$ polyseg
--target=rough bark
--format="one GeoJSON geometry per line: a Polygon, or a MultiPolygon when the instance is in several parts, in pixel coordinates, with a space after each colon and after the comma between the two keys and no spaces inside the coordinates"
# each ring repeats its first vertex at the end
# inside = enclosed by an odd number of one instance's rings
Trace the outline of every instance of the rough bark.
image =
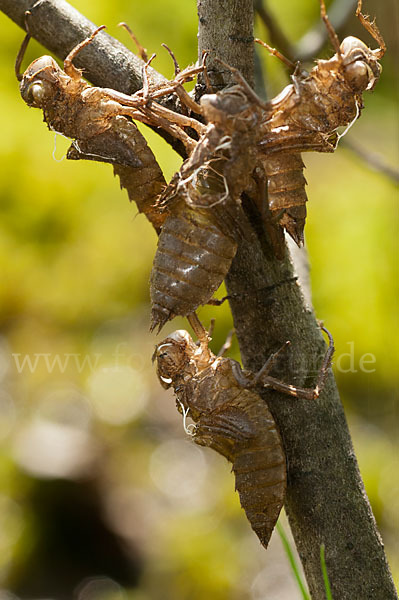
{"type": "MultiPolygon", "coordinates": [[[[324,543],[326,550],[326,562],[334,598],[341,600],[368,599],[389,600],[397,597],[372,512],[363,487],[342,407],[332,374],[320,400],[313,402],[291,399],[273,392],[267,394],[267,400],[280,427],[287,455],[289,475],[286,508],[312,596],[317,600],[325,597],[319,558],[320,545],[324,543]]],[[[235,325],[245,366],[255,370],[261,367],[267,357],[288,339],[293,343],[281,370],[287,382],[310,385],[309,376],[314,376],[324,347],[313,313],[305,306],[299,286],[292,279],[292,268],[288,255],[280,262],[271,255],[266,258],[255,237],[242,242],[227,279],[235,325]]],[[[210,49],[226,62],[240,69],[251,84],[253,76],[253,48],[251,42],[253,13],[251,0],[198,0],[199,26],[199,51],[210,49]]],[[[78,66],[84,67],[87,79],[95,84],[131,93],[141,86],[140,68],[142,63],[120,44],[105,34],[101,34],[98,41],[81,52],[78,66]]],[[[42,0],[35,8],[29,22],[32,35],[62,59],[86,35],[91,24],[64,1],[42,0]]],[[[24,13],[35,3],[31,0],[0,0],[0,9],[19,25],[24,28],[24,13]]],[[[216,73],[215,66],[212,73],[214,83],[220,86],[231,81],[228,71],[216,73]]]]}
{"type": "Polygon", "coordinates": [[[254,79],[253,11],[252,2],[239,0],[219,0],[218,5],[218,10],[214,10],[213,2],[209,0],[198,0],[197,5],[199,24],[199,35],[198,58],[201,59],[202,51],[209,51],[208,66],[209,77],[214,88],[220,89],[233,81],[232,73],[223,66],[215,62],[216,57],[230,65],[230,59],[233,55],[235,59],[234,67],[238,68],[249,84],[253,87],[254,79]]]}

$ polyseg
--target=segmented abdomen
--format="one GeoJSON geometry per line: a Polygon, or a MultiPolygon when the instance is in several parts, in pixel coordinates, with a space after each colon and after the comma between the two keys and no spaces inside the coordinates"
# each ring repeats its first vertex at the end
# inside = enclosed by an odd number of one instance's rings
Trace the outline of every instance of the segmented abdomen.
{"type": "Polygon", "coordinates": [[[306,205],[307,197],[305,189],[306,180],[303,174],[304,164],[299,153],[290,154],[278,154],[266,157],[262,161],[267,176],[268,184],[268,202],[271,213],[276,219],[280,226],[284,227],[298,245],[304,242],[304,229],[306,218],[306,205]]]}
{"type": "Polygon", "coordinates": [[[237,243],[233,238],[226,235],[210,220],[211,213],[197,209],[191,209],[184,200],[180,200],[178,205],[174,207],[173,213],[166,219],[160,235],[151,275],[150,290],[152,305],[152,319],[151,330],[158,326],[159,330],[170,319],[177,315],[185,316],[196,310],[199,306],[208,302],[225,277],[229,269],[237,248],[237,243]]]}
{"type": "Polygon", "coordinates": [[[152,151],[143,137],[135,124],[122,117],[117,117],[115,120],[117,127],[116,131],[126,147],[130,147],[137,157],[139,163],[137,167],[127,166],[119,163],[114,164],[114,173],[120,177],[121,188],[125,188],[128,192],[129,200],[135,202],[140,213],[144,213],[147,218],[153,226],[157,233],[159,233],[166,217],[166,212],[159,209],[157,205],[156,198],[160,196],[166,184],[162,171],[152,151]]]}
{"type": "Polygon", "coordinates": [[[266,548],[284,502],[286,487],[286,460],[281,438],[273,418],[265,402],[254,392],[247,390],[241,390],[234,400],[234,407],[230,403],[209,414],[203,414],[198,421],[194,440],[200,445],[211,447],[233,463],[232,469],[234,473],[241,504],[252,527],[263,546],[266,548]]]}
{"type": "Polygon", "coordinates": [[[239,494],[241,504],[252,527],[264,547],[267,547],[268,543],[284,502],[286,486],[286,461],[279,434],[275,426],[263,433],[263,444],[260,439],[253,447],[249,447],[239,452],[233,462],[233,469],[236,479],[236,489],[239,494]]]}

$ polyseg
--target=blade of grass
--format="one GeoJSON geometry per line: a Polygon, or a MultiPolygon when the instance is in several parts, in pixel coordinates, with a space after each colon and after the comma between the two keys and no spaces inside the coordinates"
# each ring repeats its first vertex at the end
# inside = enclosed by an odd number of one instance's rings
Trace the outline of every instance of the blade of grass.
{"type": "Polygon", "coordinates": [[[306,589],[306,585],[302,579],[297,563],[295,559],[293,551],[286,535],[282,526],[278,520],[276,527],[281,539],[285,551],[287,556],[296,581],[301,592],[303,600],[311,600],[311,599],[306,589]]]}
{"type": "Polygon", "coordinates": [[[325,560],[325,547],[323,543],[320,548],[320,560],[323,578],[326,592],[326,599],[329,600],[333,600],[331,590],[330,584],[327,571],[325,560]]]}

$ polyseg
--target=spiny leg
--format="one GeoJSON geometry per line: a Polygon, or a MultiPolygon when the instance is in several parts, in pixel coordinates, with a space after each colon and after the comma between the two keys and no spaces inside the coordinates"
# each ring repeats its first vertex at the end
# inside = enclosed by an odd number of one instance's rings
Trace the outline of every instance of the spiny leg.
{"type": "Polygon", "coordinates": [[[215,318],[212,318],[210,322],[210,324],[208,330],[208,337],[211,338],[212,338],[213,333],[215,325],[215,318]]]}
{"type": "MultiPolygon", "coordinates": [[[[204,133],[206,129],[206,125],[195,119],[179,113],[174,112],[158,103],[154,102],[149,109],[151,113],[156,115],[168,121],[172,124],[176,124],[179,128],[190,127],[196,131],[200,136],[204,133]]],[[[193,142],[197,143],[194,139],[190,138],[193,142]]],[[[152,95],[150,95],[150,99],[153,99],[152,95]]]]}
{"type": "Polygon", "coordinates": [[[196,336],[201,344],[208,344],[210,340],[208,333],[200,321],[196,313],[194,312],[186,316],[196,336]]]}
{"type": "Polygon", "coordinates": [[[234,361],[232,361],[231,366],[233,375],[240,386],[244,388],[248,388],[252,387],[252,378],[246,376],[241,366],[238,362],[234,361]]]}
{"type": "MultiPolygon", "coordinates": [[[[225,341],[223,345],[220,349],[217,355],[217,358],[224,356],[225,353],[230,349],[232,342],[233,335],[235,334],[235,329],[233,328],[228,334],[225,341]]],[[[210,325],[207,332],[208,337],[209,341],[212,337],[215,325],[215,318],[211,318],[210,325]]]]}
{"type": "Polygon", "coordinates": [[[162,45],[167,51],[171,57],[174,64],[174,73],[175,79],[177,76],[181,71],[180,67],[175,56],[173,52],[165,43],[161,43],[161,47],[162,45]]]}
{"type": "Polygon", "coordinates": [[[207,93],[214,93],[214,91],[209,77],[207,68],[206,63],[207,57],[208,59],[209,52],[203,50],[202,55],[202,64],[204,68],[203,72],[207,93]]]}
{"type": "Polygon", "coordinates": [[[340,49],[340,44],[339,39],[329,19],[326,11],[325,0],[320,0],[321,17],[326,27],[327,31],[329,37],[333,47],[338,56],[340,61],[342,60],[342,57],[340,49]]]}
{"type": "Polygon", "coordinates": [[[265,386],[298,398],[313,400],[318,399],[324,386],[328,373],[329,366],[330,368],[332,356],[335,350],[333,338],[330,332],[322,325],[319,327],[328,335],[329,345],[326,352],[321,366],[319,372],[317,383],[314,388],[303,388],[287,384],[269,376],[262,377],[261,383],[265,386]]]}
{"type": "Polygon", "coordinates": [[[329,344],[326,352],[321,366],[319,372],[317,383],[315,389],[318,397],[325,384],[326,379],[328,375],[328,370],[331,364],[333,354],[335,350],[334,341],[332,336],[330,332],[326,329],[322,323],[319,323],[320,328],[328,335],[329,344]]]}
{"type": "Polygon", "coordinates": [[[203,72],[206,79],[208,76],[206,68],[206,59],[208,54],[204,52],[202,59],[202,64],[198,67],[191,67],[177,73],[175,80],[176,84],[174,90],[183,105],[184,105],[196,114],[202,114],[202,108],[200,104],[196,102],[184,88],[182,84],[193,79],[193,76],[203,72]]]}
{"type": "Polygon", "coordinates": [[[271,54],[275,56],[290,68],[290,69],[295,70],[296,66],[297,63],[292,62],[291,60],[287,58],[275,48],[273,48],[265,42],[259,39],[260,38],[255,38],[254,41],[259,44],[266,48],[269,52],[271,54]]]}
{"type": "Polygon", "coordinates": [[[219,63],[226,68],[230,70],[236,80],[243,88],[248,97],[256,104],[266,111],[272,112],[273,108],[270,102],[263,102],[249,85],[239,70],[229,65],[220,59],[216,58],[215,61],[219,63]]]}
{"type": "MultiPolygon", "coordinates": [[[[196,142],[189,136],[185,132],[182,127],[191,127],[201,136],[206,128],[204,124],[195,119],[173,111],[156,102],[151,103],[152,100],[176,91],[176,87],[182,85],[179,83],[166,87],[161,87],[154,91],[150,91],[148,72],[149,67],[156,54],[153,54],[143,67],[143,88],[131,97],[112,90],[107,90],[108,97],[114,99],[121,104],[128,107],[132,106],[136,108],[141,108],[142,112],[150,119],[154,121],[147,124],[159,126],[163,128],[185,144],[185,145],[190,154],[196,142]],[[170,126],[166,125],[169,121],[170,126]]],[[[126,111],[124,114],[137,118],[126,111]]],[[[195,109],[198,106],[190,97],[191,102],[195,104],[195,109]]],[[[198,67],[191,70],[198,73],[198,67]]],[[[188,95],[182,87],[182,91],[188,95]]],[[[179,77],[185,73],[181,72],[179,77]]]]}
{"type": "MultiPolygon", "coordinates": [[[[175,91],[185,105],[190,105],[190,108],[195,110],[196,113],[200,112],[200,107],[191,98],[181,86],[181,84],[196,74],[198,68],[191,69],[182,72],[172,50],[164,43],[161,44],[168,52],[172,59],[174,64],[174,72],[175,80],[172,81],[170,85],[161,88],[150,95],[149,88],[148,67],[156,55],[154,53],[149,60],[148,58],[146,50],[139,42],[129,26],[126,23],[122,22],[117,26],[121,26],[126,29],[138,48],[140,56],[146,63],[143,69],[143,82],[144,82],[142,94],[144,100],[148,103],[148,99],[154,99],[162,95],[166,95],[175,91]],[[188,101],[186,101],[186,94],[188,97],[188,101]]],[[[203,70],[201,66],[199,70],[203,70]]]]}
{"type": "MultiPolygon", "coordinates": [[[[249,388],[254,387],[259,384],[264,377],[266,375],[267,375],[276,361],[277,357],[291,344],[288,340],[279,350],[271,355],[268,359],[265,364],[260,370],[257,374],[253,375],[246,376],[240,364],[234,361],[232,364],[232,371],[237,381],[242,387],[249,388]]],[[[287,385],[281,382],[283,386],[287,385]]],[[[231,332],[234,333],[234,330],[231,332]]]]}
{"type": "MultiPolygon", "coordinates": [[[[180,67],[174,53],[173,52],[166,43],[160,43],[167,51],[172,59],[174,66],[174,78],[176,79],[181,71],[180,67]]],[[[179,84],[176,89],[176,93],[181,100],[181,109],[184,114],[188,115],[188,108],[187,103],[183,102],[182,96],[185,96],[185,90],[179,84]]]]}
{"type": "Polygon", "coordinates": [[[261,369],[255,375],[253,381],[253,385],[257,385],[264,377],[268,375],[271,370],[276,362],[278,357],[290,346],[291,342],[287,341],[279,350],[271,355],[261,369]]]}
{"type": "Polygon", "coordinates": [[[211,352],[209,348],[210,337],[209,337],[208,333],[200,321],[196,313],[194,312],[186,316],[200,344],[201,353],[206,363],[209,363],[211,356],[211,352]]]}
{"type": "Polygon", "coordinates": [[[149,89],[149,84],[148,69],[151,63],[156,56],[155,52],[147,61],[143,67],[142,69],[143,81],[142,96],[145,104],[147,104],[150,98],[149,89]]]}
{"type": "Polygon", "coordinates": [[[214,298],[209,299],[206,304],[209,305],[217,306],[221,306],[225,301],[230,299],[232,297],[228,295],[226,295],[220,299],[214,298]]]}
{"type": "Polygon", "coordinates": [[[23,41],[17,55],[15,63],[15,74],[17,78],[18,81],[22,81],[23,76],[20,71],[21,66],[28,44],[31,37],[30,33],[27,33],[23,40],[23,41]]]}
{"type": "Polygon", "coordinates": [[[359,19],[361,23],[370,34],[376,41],[380,46],[377,50],[373,51],[377,58],[382,58],[386,51],[386,45],[384,40],[374,20],[370,23],[369,16],[364,15],[361,11],[362,9],[362,0],[358,0],[358,3],[356,11],[356,15],[359,19]]]}
{"type": "MultiPolygon", "coordinates": [[[[151,91],[148,97],[153,100],[158,98],[164,96],[174,93],[178,96],[182,103],[198,114],[202,114],[202,107],[194,101],[188,93],[183,87],[184,83],[193,79],[193,77],[204,70],[204,65],[200,65],[199,67],[191,67],[179,72],[175,79],[159,87],[158,89],[151,91]]],[[[146,65],[148,67],[153,57],[152,56],[146,65]]],[[[144,92],[140,91],[141,96],[144,96],[144,92]]]]}
{"type": "MultiPolygon", "coordinates": [[[[206,129],[206,125],[195,119],[179,113],[175,112],[156,102],[151,103],[151,106],[146,106],[149,102],[175,90],[173,89],[167,91],[163,88],[152,91],[148,91],[148,97],[146,97],[147,88],[146,84],[143,89],[130,96],[108,88],[103,88],[103,93],[110,99],[114,100],[122,106],[120,114],[125,114],[132,117],[133,119],[137,118],[137,110],[147,111],[149,116],[154,114],[154,117],[178,126],[178,128],[189,127],[193,128],[201,136],[206,129]],[[129,112],[131,106],[132,113],[129,112]]],[[[181,131],[185,137],[189,137],[182,129],[181,131]]],[[[154,125],[158,125],[156,122],[147,124],[154,125]]],[[[175,137],[179,137],[178,135],[171,133],[175,137]]],[[[189,139],[194,143],[197,143],[191,138],[189,139]]],[[[164,125],[160,124],[161,128],[164,125]]]]}
{"type": "Polygon", "coordinates": [[[271,376],[266,376],[268,377],[264,377],[262,383],[264,388],[270,388],[276,391],[299,398],[309,400],[316,400],[319,396],[320,390],[316,391],[315,389],[309,388],[303,388],[287,384],[271,376]]]}
{"type": "MultiPolygon", "coordinates": [[[[129,114],[129,109],[124,109],[120,113],[130,116],[134,119],[140,120],[151,126],[157,126],[162,128],[172,136],[182,141],[189,155],[193,152],[197,144],[196,140],[190,137],[182,128],[183,126],[187,126],[187,123],[180,124],[168,118],[168,113],[171,111],[155,103],[149,109],[143,108],[137,111],[133,111],[132,114],[129,114]],[[166,111],[168,111],[166,117],[162,116],[166,111]],[[160,114],[157,114],[157,109],[160,114]]],[[[188,119],[190,118],[183,115],[178,115],[178,113],[172,113],[182,118],[188,119]]]]}
{"type": "Polygon", "coordinates": [[[191,154],[198,143],[184,131],[183,127],[192,126],[192,122],[203,128],[206,128],[200,122],[183,115],[174,112],[154,102],[150,108],[143,106],[144,102],[143,98],[138,94],[130,97],[112,90],[106,89],[103,96],[114,100],[120,104],[120,109],[118,114],[127,116],[153,127],[155,126],[163,129],[173,137],[182,141],[188,153],[191,154]]]}
{"type": "MultiPolygon", "coordinates": [[[[288,340],[277,352],[272,354],[267,360],[263,367],[254,375],[247,377],[244,373],[240,364],[235,361],[232,365],[232,370],[236,380],[243,387],[250,388],[262,383],[263,385],[265,377],[271,369],[280,353],[286,349],[291,344],[288,340]]],[[[272,378],[266,378],[271,379],[284,386],[284,391],[290,386],[272,378]]]]}
{"type": "MultiPolygon", "coordinates": [[[[254,291],[257,293],[268,294],[280,286],[292,283],[296,283],[299,277],[295,276],[287,278],[265,287],[260,288],[256,288],[254,291]]],[[[249,294],[245,293],[240,294],[236,293],[234,294],[230,294],[223,297],[221,299],[213,298],[207,301],[206,305],[220,306],[226,301],[235,298],[239,298],[243,300],[249,294]]],[[[283,214],[283,210],[282,212],[277,214],[280,216],[283,214]]],[[[271,220],[272,216],[267,219],[271,220]]]]}
{"type": "Polygon", "coordinates": [[[232,339],[235,333],[235,329],[232,329],[228,334],[226,339],[223,345],[220,349],[217,355],[217,358],[224,356],[227,351],[231,348],[232,343],[232,339]]]}
{"type": "Polygon", "coordinates": [[[208,56],[208,52],[204,52],[202,58],[202,63],[197,66],[190,66],[186,68],[178,74],[175,80],[176,82],[183,83],[193,80],[194,76],[198,75],[206,70],[206,60],[208,56]]]}
{"type": "Polygon", "coordinates": [[[201,105],[196,102],[188,93],[183,87],[182,84],[177,84],[174,91],[180,100],[182,104],[188,108],[195,113],[201,115],[202,113],[202,109],[201,105]]]}
{"type": "Polygon", "coordinates": [[[27,10],[24,15],[24,19],[25,29],[27,33],[22,43],[17,55],[14,69],[18,81],[22,81],[24,75],[20,73],[20,69],[29,41],[32,36],[31,36],[29,27],[28,18],[32,16],[31,10],[27,10]]]}
{"type": "Polygon", "coordinates": [[[76,46],[72,50],[67,56],[64,61],[64,70],[71,78],[76,79],[81,79],[81,71],[73,65],[73,61],[78,53],[85,47],[91,43],[96,35],[106,27],[104,24],[95,30],[90,36],[81,42],[76,46]]]}
{"type": "Polygon", "coordinates": [[[329,344],[319,371],[318,379],[315,388],[302,388],[288,384],[268,375],[279,354],[288,346],[290,342],[288,342],[274,354],[271,355],[264,365],[256,375],[250,378],[244,375],[240,365],[236,362],[232,367],[233,373],[238,383],[243,387],[252,387],[255,385],[260,384],[264,386],[294,397],[310,400],[314,400],[318,398],[324,386],[326,380],[334,351],[334,342],[332,336],[329,331],[320,324],[321,329],[328,334],[329,344]]]}
{"type": "Polygon", "coordinates": [[[117,27],[122,27],[126,30],[133,41],[136,44],[140,58],[145,62],[147,62],[148,58],[147,51],[140,43],[135,35],[129,25],[128,25],[124,22],[120,22],[117,27]]]}

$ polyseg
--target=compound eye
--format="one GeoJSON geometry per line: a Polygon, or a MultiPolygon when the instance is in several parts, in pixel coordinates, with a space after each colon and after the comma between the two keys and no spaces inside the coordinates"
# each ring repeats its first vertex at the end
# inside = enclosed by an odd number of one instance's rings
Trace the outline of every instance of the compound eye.
{"type": "Polygon", "coordinates": [[[222,109],[220,99],[216,94],[207,94],[201,97],[200,103],[204,113],[205,118],[209,122],[217,122],[220,120],[222,113],[222,109]]]}
{"type": "Polygon", "coordinates": [[[357,60],[346,67],[345,71],[346,77],[351,86],[355,91],[360,92],[370,88],[374,85],[375,77],[373,73],[368,64],[361,60],[357,60]]]}
{"type": "Polygon", "coordinates": [[[26,91],[20,91],[25,101],[31,106],[38,108],[43,108],[44,104],[48,98],[50,98],[54,92],[54,89],[50,82],[43,80],[35,80],[28,86],[26,91]]]}
{"type": "Polygon", "coordinates": [[[41,107],[46,95],[45,91],[45,87],[42,82],[34,82],[28,89],[28,97],[30,104],[36,107],[41,107]]]}

